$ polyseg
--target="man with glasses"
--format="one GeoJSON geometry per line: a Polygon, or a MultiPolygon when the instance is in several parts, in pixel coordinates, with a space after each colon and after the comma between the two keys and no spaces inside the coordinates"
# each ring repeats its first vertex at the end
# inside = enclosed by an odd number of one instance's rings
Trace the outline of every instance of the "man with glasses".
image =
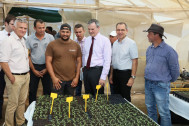
{"type": "Polygon", "coordinates": [[[25,125],[25,120],[24,116],[25,108],[25,102],[27,97],[29,84],[30,77],[29,74],[29,66],[28,49],[26,48],[24,36],[27,30],[27,20],[17,19],[16,18],[15,23],[14,33],[9,37],[2,42],[0,48],[0,64],[2,68],[5,73],[6,88],[8,93],[8,101],[5,116],[5,125],[8,126],[14,126],[14,120],[16,120],[16,125],[21,126],[25,125]]]}
{"type": "MultiPolygon", "coordinates": [[[[5,29],[2,31],[0,31],[0,45],[1,47],[1,42],[5,39],[9,37],[11,35],[14,28],[14,22],[16,18],[14,17],[16,16],[11,15],[7,15],[7,17],[5,19],[5,29]]],[[[4,76],[4,73],[2,69],[1,71],[1,65],[0,67],[0,120],[2,117],[2,108],[4,99],[3,96],[6,82],[5,84],[4,76]]]]}
{"type": "Polygon", "coordinates": [[[135,41],[131,39],[127,36],[128,30],[126,23],[122,22],[119,22],[118,24],[117,22],[116,29],[118,41],[117,39],[116,42],[114,42],[112,53],[112,65],[110,78],[113,78],[113,84],[114,84],[116,89],[114,90],[118,93],[121,94],[123,98],[125,98],[129,101],[131,102],[131,98],[130,93],[131,88],[134,83],[134,79],[136,78],[136,74],[138,62],[138,52],[137,47],[135,41]]]}

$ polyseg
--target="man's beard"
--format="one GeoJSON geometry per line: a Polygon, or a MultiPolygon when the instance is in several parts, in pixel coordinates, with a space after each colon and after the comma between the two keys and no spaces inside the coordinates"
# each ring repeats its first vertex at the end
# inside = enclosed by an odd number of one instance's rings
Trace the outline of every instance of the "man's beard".
{"type": "Polygon", "coordinates": [[[61,37],[62,40],[64,41],[68,41],[69,40],[69,36],[67,39],[65,39],[61,37]]]}

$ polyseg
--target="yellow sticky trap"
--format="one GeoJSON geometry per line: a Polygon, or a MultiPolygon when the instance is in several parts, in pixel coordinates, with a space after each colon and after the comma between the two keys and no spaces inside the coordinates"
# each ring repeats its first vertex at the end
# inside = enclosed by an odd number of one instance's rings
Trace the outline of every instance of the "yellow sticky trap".
{"type": "Polygon", "coordinates": [[[85,94],[84,96],[83,94],[83,99],[85,99],[85,112],[87,112],[87,99],[89,98],[89,94],[85,94]]]}
{"type": "Polygon", "coordinates": [[[95,103],[97,101],[98,93],[98,91],[101,87],[101,85],[97,85],[96,88],[97,89],[96,98],[95,103]]]}
{"type": "Polygon", "coordinates": [[[108,97],[108,89],[109,83],[108,82],[106,83],[107,87],[107,102],[109,98],[108,97]]]}
{"type": "Polygon", "coordinates": [[[72,100],[73,102],[73,97],[67,97],[66,100],[67,103],[68,101],[69,105],[69,111],[68,109],[69,115],[69,119],[70,117],[70,104],[72,100]]]}
{"type": "Polygon", "coordinates": [[[56,99],[57,97],[57,93],[51,93],[51,96],[50,97],[52,98],[52,102],[51,107],[50,114],[52,114],[52,110],[55,97],[56,99]]]}

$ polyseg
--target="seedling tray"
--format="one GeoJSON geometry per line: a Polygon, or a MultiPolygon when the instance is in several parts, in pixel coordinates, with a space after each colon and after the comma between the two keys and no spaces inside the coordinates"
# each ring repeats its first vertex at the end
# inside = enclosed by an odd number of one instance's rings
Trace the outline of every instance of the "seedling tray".
{"type": "Polygon", "coordinates": [[[45,96],[41,96],[37,99],[35,111],[33,117],[33,125],[36,126],[157,126],[157,124],[130,103],[124,99],[119,95],[110,95],[109,97],[109,101],[107,101],[107,96],[105,95],[99,95],[98,98],[97,102],[95,102],[95,98],[91,96],[90,97],[87,101],[87,112],[85,112],[85,103],[82,97],[77,96],[73,98],[73,100],[71,103],[71,118],[68,117],[68,104],[66,101],[66,97],[68,96],[63,96],[59,95],[54,101],[52,113],[52,119],[48,121],[48,116],[50,112],[51,101],[50,97],[43,95],[45,96]]]}
{"type": "Polygon", "coordinates": [[[174,90],[173,95],[185,101],[189,102],[189,91],[175,91],[174,90]]]}

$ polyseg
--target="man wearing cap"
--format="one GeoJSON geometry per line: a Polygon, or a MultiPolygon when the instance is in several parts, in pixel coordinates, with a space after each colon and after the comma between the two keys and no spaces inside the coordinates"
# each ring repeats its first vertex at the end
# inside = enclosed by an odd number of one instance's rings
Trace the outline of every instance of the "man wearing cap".
{"type": "Polygon", "coordinates": [[[100,95],[104,93],[104,87],[106,78],[108,74],[110,68],[111,56],[111,44],[108,38],[100,34],[99,29],[100,31],[100,26],[99,21],[95,19],[92,19],[88,21],[88,31],[90,35],[91,36],[87,37],[85,42],[84,49],[85,65],[83,75],[84,75],[84,79],[85,93],[95,95],[96,93],[96,85],[100,85],[99,84],[103,87],[99,90],[100,95]]]}
{"type": "MultiPolygon", "coordinates": [[[[109,37],[111,44],[112,49],[113,48],[113,44],[117,39],[117,35],[116,31],[112,31],[109,35],[109,37]]],[[[115,87],[113,83],[112,78],[110,78],[110,74],[111,70],[110,70],[108,75],[109,79],[110,87],[111,94],[115,94],[116,92],[115,91],[115,87]]]]}
{"type": "MultiPolygon", "coordinates": [[[[14,22],[16,18],[14,17],[16,16],[11,15],[7,15],[7,17],[5,19],[5,29],[1,31],[0,32],[0,37],[1,35],[0,40],[0,46],[1,48],[1,43],[7,38],[11,35],[14,28],[14,22]]],[[[1,70],[1,65],[0,68],[0,120],[2,117],[2,108],[4,99],[3,96],[6,83],[5,84],[4,76],[4,72],[5,71],[1,70]]]]}
{"type": "Polygon", "coordinates": [[[128,31],[126,23],[122,22],[120,22],[116,24],[116,29],[118,40],[114,43],[112,53],[112,66],[110,78],[113,78],[113,84],[115,85],[115,89],[116,93],[121,94],[122,97],[128,99],[126,100],[131,101],[130,91],[136,77],[136,74],[138,62],[138,52],[137,47],[135,41],[131,39],[128,37],[127,36],[128,31]]]}
{"type": "Polygon", "coordinates": [[[45,63],[45,54],[46,48],[49,43],[54,40],[54,37],[51,35],[47,33],[45,33],[45,23],[44,21],[40,19],[36,19],[34,22],[34,29],[36,32],[32,35],[29,36],[26,41],[26,46],[29,50],[30,54],[29,58],[30,68],[30,75],[29,94],[29,101],[30,105],[33,101],[36,101],[36,97],[38,86],[40,79],[41,79],[43,87],[43,95],[50,95],[51,91],[50,87],[52,82],[49,74],[47,71],[45,63]]]}
{"type": "MultiPolygon", "coordinates": [[[[74,27],[74,31],[77,38],[77,39],[74,40],[80,45],[81,49],[81,50],[83,54],[83,50],[85,42],[86,37],[84,36],[85,32],[84,28],[82,24],[76,24],[74,27]]],[[[83,79],[82,75],[83,77],[82,67],[81,69],[80,74],[80,78],[79,78],[77,87],[76,88],[76,96],[81,96],[82,84],[82,79],[83,81],[82,77],[83,79]]],[[[84,57],[82,53],[82,66],[83,68],[84,66],[84,57]]]]}
{"type": "Polygon", "coordinates": [[[145,103],[147,108],[148,114],[148,116],[157,122],[158,119],[157,114],[157,108],[160,116],[160,125],[163,126],[171,126],[171,117],[169,107],[169,100],[170,86],[170,82],[174,82],[178,77],[180,73],[179,72],[179,67],[178,56],[176,52],[173,48],[166,44],[162,38],[163,35],[166,38],[163,33],[164,33],[164,28],[161,26],[156,24],[152,24],[149,29],[144,32],[148,32],[148,36],[147,34],[148,39],[152,44],[153,45],[149,46],[146,52],[146,58],[145,79],[145,103]]]}
{"type": "Polygon", "coordinates": [[[47,47],[45,55],[46,55],[46,66],[49,73],[52,79],[53,83],[52,92],[65,95],[74,95],[75,87],[77,86],[79,78],[81,65],[81,58],[82,56],[81,49],[78,43],[70,39],[71,31],[71,26],[68,24],[66,23],[61,25],[60,30],[59,32],[61,37],[51,42],[47,47]]]}

